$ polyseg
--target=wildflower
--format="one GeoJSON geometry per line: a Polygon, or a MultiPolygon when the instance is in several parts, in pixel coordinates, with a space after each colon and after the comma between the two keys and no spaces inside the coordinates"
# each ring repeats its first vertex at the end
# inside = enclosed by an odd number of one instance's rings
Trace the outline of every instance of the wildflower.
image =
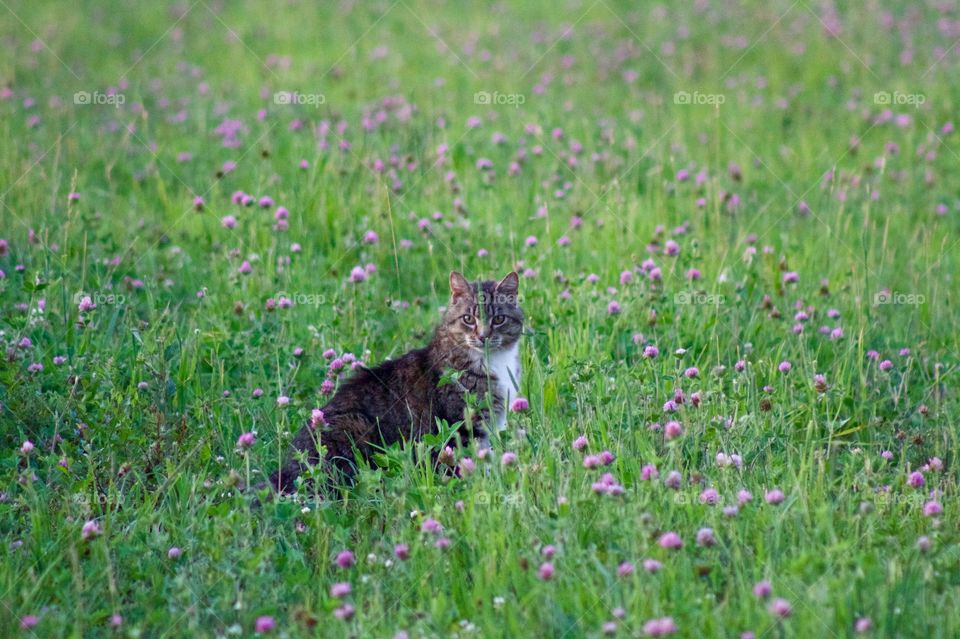
{"type": "Polygon", "coordinates": [[[351,584],[347,582],[339,582],[332,585],[330,591],[332,597],[339,599],[343,598],[350,594],[351,590],[351,584]]]}
{"type": "Polygon", "coordinates": [[[549,562],[545,562],[541,564],[538,570],[538,578],[544,581],[549,581],[554,576],[555,570],[553,564],[549,562]]]}
{"type": "Polygon", "coordinates": [[[645,464],[641,469],[641,480],[646,481],[658,478],[658,471],[655,465],[651,464],[645,464]]]}
{"type": "Polygon", "coordinates": [[[708,504],[712,505],[717,503],[721,500],[719,494],[714,488],[708,488],[701,492],[700,498],[700,502],[704,504],[708,504]]]}
{"type": "Polygon", "coordinates": [[[237,447],[243,450],[247,449],[253,446],[255,442],[255,434],[252,432],[245,432],[238,438],[237,443],[237,447]]]}
{"type": "Polygon", "coordinates": [[[765,500],[768,504],[775,505],[782,503],[784,501],[785,497],[784,493],[780,490],[775,488],[765,493],[765,500]]]}
{"type": "Polygon", "coordinates": [[[861,617],[856,620],[854,627],[856,633],[861,634],[865,633],[871,629],[873,625],[871,619],[867,617],[861,617]]]}
{"type": "Polygon", "coordinates": [[[613,315],[621,313],[621,307],[619,303],[615,300],[609,302],[607,309],[609,315],[613,315]]]}
{"type": "Polygon", "coordinates": [[[407,544],[400,543],[395,545],[394,550],[394,554],[398,559],[406,561],[410,557],[409,548],[407,544]]]}
{"type": "Polygon", "coordinates": [[[579,435],[574,441],[572,445],[574,450],[582,450],[587,446],[588,442],[586,435],[579,435]]]}
{"type": "Polygon", "coordinates": [[[519,412],[526,411],[529,407],[529,402],[526,398],[522,397],[518,397],[513,400],[510,407],[511,411],[515,412],[519,412]]]}
{"type": "Polygon", "coordinates": [[[598,482],[592,483],[592,490],[596,493],[610,495],[622,495],[625,490],[623,486],[617,483],[613,475],[609,473],[605,473],[598,482]]]}
{"type": "Polygon", "coordinates": [[[755,584],[753,588],[753,593],[755,597],[763,599],[769,596],[772,592],[772,585],[769,581],[763,580],[755,584]]]}
{"type": "Polygon", "coordinates": [[[121,627],[123,622],[123,617],[118,613],[113,613],[110,618],[110,627],[116,629],[121,627]]]}
{"type": "Polygon", "coordinates": [[[274,630],[276,626],[275,620],[269,616],[259,616],[255,622],[255,632],[258,634],[262,634],[274,630]]]}
{"type": "Polygon", "coordinates": [[[20,452],[24,455],[29,455],[34,449],[34,444],[29,440],[25,440],[22,444],[20,448],[20,452]]]}
{"type": "Polygon", "coordinates": [[[645,559],[643,562],[643,566],[646,571],[651,573],[655,573],[662,569],[662,564],[660,561],[653,559],[645,559]]]}
{"type": "Polygon", "coordinates": [[[515,464],[517,460],[517,457],[515,453],[508,451],[504,452],[501,458],[501,465],[505,467],[510,466],[515,464]]]}
{"type": "Polygon", "coordinates": [[[734,466],[738,469],[742,467],[742,460],[741,456],[735,453],[729,455],[723,452],[718,452],[716,458],[717,465],[722,468],[727,467],[734,466]]]}
{"type": "Polygon", "coordinates": [[[464,457],[459,462],[458,466],[463,476],[468,476],[474,473],[476,469],[476,465],[472,458],[468,457],[464,457]]]}
{"type": "Polygon", "coordinates": [[[643,628],[643,632],[650,637],[660,637],[669,635],[676,632],[677,628],[672,618],[668,617],[657,619],[652,619],[644,623],[643,628]]]}
{"type": "Polygon", "coordinates": [[[737,500],[741,506],[753,500],[753,495],[749,491],[745,490],[740,490],[737,494],[737,500]]]}
{"type": "Polygon", "coordinates": [[[288,406],[290,402],[290,397],[282,395],[277,398],[277,406],[281,408],[288,406]]]}
{"type": "Polygon", "coordinates": [[[934,501],[929,501],[923,505],[923,514],[927,517],[932,517],[941,514],[943,510],[942,506],[938,502],[934,501]]]}
{"type": "Polygon", "coordinates": [[[365,269],[361,266],[357,266],[352,269],[348,279],[352,283],[357,283],[362,282],[367,280],[367,273],[365,269]]]}
{"type": "Polygon", "coordinates": [[[635,569],[634,565],[629,562],[622,562],[618,567],[617,571],[619,576],[623,577],[628,576],[634,573],[635,569]]]}
{"type": "Polygon", "coordinates": [[[658,357],[659,352],[658,347],[651,345],[645,347],[643,352],[643,356],[650,359],[658,357]]]}
{"type": "Polygon", "coordinates": [[[664,484],[669,488],[675,489],[675,490],[680,488],[682,484],[682,477],[679,472],[674,470],[669,472],[664,481],[664,484]]]}
{"type": "Polygon", "coordinates": [[[917,548],[921,553],[925,553],[929,551],[932,545],[931,540],[925,535],[918,538],[917,543],[917,548]]]}
{"type": "Polygon", "coordinates": [[[346,621],[352,619],[355,614],[355,609],[353,605],[347,603],[334,609],[334,615],[337,619],[346,621]]]}
{"type": "Polygon", "coordinates": [[[826,392],[828,388],[826,377],[822,374],[816,374],[813,379],[815,388],[818,393],[822,394],[826,392]]]}
{"type": "Polygon", "coordinates": [[[90,296],[83,296],[78,304],[78,308],[80,312],[85,312],[93,310],[98,306],[92,301],[90,296]]]}
{"type": "Polygon", "coordinates": [[[711,528],[702,528],[697,532],[696,539],[697,546],[706,547],[710,547],[716,544],[716,539],[711,528]]]}
{"type": "Polygon", "coordinates": [[[345,549],[338,553],[335,559],[337,566],[344,569],[351,567],[355,564],[355,557],[353,552],[345,549]]]}
{"type": "Polygon", "coordinates": [[[658,544],[665,549],[678,549],[682,547],[683,543],[681,537],[675,532],[668,532],[659,537],[658,544]]]}
{"type": "Polygon", "coordinates": [[[782,619],[789,617],[792,613],[792,606],[788,601],[782,598],[777,598],[772,601],[769,607],[769,610],[771,614],[782,619]]]}
{"type": "Polygon", "coordinates": [[[683,433],[683,429],[679,422],[675,421],[670,421],[664,426],[664,431],[666,438],[671,440],[681,436],[683,433]]]}
{"type": "Polygon", "coordinates": [[[586,455],[583,460],[583,464],[584,468],[591,469],[600,466],[602,462],[599,455],[586,455]]]}
{"type": "Polygon", "coordinates": [[[788,361],[785,360],[778,365],[778,370],[782,373],[786,373],[790,371],[793,365],[788,361]]]}
{"type": "Polygon", "coordinates": [[[36,626],[39,622],[39,618],[35,615],[26,615],[20,618],[20,627],[25,630],[29,630],[36,626]]]}
{"type": "Polygon", "coordinates": [[[102,534],[102,530],[99,524],[93,520],[89,520],[82,525],[81,536],[84,541],[102,534]]]}
{"type": "Polygon", "coordinates": [[[178,547],[174,546],[169,549],[167,553],[169,559],[178,559],[182,554],[182,550],[178,547]]]}
{"type": "Polygon", "coordinates": [[[442,526],[437,520],[430,518],[425,519],[421,525],[421,531],[427,533],[434,533],[434,534],[442,532],[442,526]]]}
{"type": "Polygon", "coordinates": [[[925,483],[925,479],[921,471],[913,471],[908,477],[907,482],[909,486],[916,488],[922,487],[925,483]]]}

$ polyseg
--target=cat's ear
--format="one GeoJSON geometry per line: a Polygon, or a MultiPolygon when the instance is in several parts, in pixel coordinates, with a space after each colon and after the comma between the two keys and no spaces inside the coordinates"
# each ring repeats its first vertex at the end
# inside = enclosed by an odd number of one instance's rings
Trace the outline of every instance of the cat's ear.
{"type": "Polygon", "coordinates": [[[472,290],[468,281],[458,272],[454,271],[450,273],[450,280],[451,298],[455,299],[459,297],[466,297],[472,295],[472,290]]]}
{"type": "Polygon", "coordinates": [[[497,285],[496,290],[498,294],[509,298],[513,298],[514,303],[518,293],[519,279],[517,272],[511,272],[502,279],[497,285]]]}

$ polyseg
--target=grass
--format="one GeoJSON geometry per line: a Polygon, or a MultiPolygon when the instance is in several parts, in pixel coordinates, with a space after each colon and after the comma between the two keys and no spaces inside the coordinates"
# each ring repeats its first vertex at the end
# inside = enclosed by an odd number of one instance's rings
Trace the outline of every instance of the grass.
{"type": "Polygon", "coordinates": [[[848,637],[866,617],[873,637],[955,638],[960,628],[957,514],[958,186],[956,8],[892,1],[835,10],[804,2],[641,5],[611,1],[486,6],[409,0],[365,3],[208,3],[174,5],[130,3],[4,3],[0,37],[10,54],[0,64],[0,239],[0,337],[8,355],[0,369],[0,635],[41,637],[253,636],[260,616],[274,620],[267,636],[317,636],[646,636],[651,619],[672,618],[678,637],[848,637]],[[512,415],[491,456],[468,478],[441,475],[390,449],[338,501],[282,500],[251,508],[254,495],[237,489],[275,470],[293,433],[324,400],[328,348],[374,363],[425,343],[446,299],[449,270],[497,279],[517,267],[529,327],[522,346],[524,411],[512,415]],[[752,591],[764,579],[793,609],[779,620],[752,591]],[[622,496],[596,494],[591,487],[606,471],[625,489],[622,496]],[[231,203],[235,191],[276,200],[270,209],[231,203]],[[584,454],[614,454],[609,468],[584,468],[584,454]],[[684,434],[671,440],[650,426],[676,420],[684,434]],[[665,550],[657,542],[669,530],[681,535],[682,549],[665,550]],[[717,453],[740,455],[743,467],[719,465],[717,453]],[[339,569],[334,558],[349,548],[357,565],[339,569]],[[349,282],[352,269],[373,265],[365,282],[349,282]],[[257,444],[241,453],[235,442],[249,430],[257,444]],[[329,592],[338,581],[352,584],[344,601],[329,592]],[[713,529],[714,546],[695,543],[701,528],[713,529]],[[278,206],[289,209],[288,229],[275,227],[278,206]],[[420,531],[428,517],[443,524],[441,534],[420,531]],[[671,414],[664,406],[679,390],[686,400],[671,414]],[[754,497],[729,517],[741,489],[754,497]],[[275,92],[297,92],[293,105],[277,103],[275,92]],[[719,492],[719,505],[701,503],[708,487],[719,492]],[[678,489],[664,485],[671,470],[683,476],[678,489]],[[294,306],[268,310],[268,300],[285,298],[294,306]],[[518,454],[515,466],[498,463],[505,450],[518,454]],[[407,561],[393,555],[397,543],[410,546],[407,561]],[[647,573],[643,559],[660,560],[663,569],[647,573]],[[779,505],[764,500],[776,488],[786,497],[779,505]],[[920,469],[926,485],[907,484],[920,469]],[[944,512],[924,515],[931,500],[944,512]]]}

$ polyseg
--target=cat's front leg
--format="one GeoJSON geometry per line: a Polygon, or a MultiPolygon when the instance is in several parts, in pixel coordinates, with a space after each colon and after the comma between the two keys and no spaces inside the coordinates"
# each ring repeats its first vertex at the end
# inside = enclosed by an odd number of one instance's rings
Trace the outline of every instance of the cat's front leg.
{"type": "Polygon", "coordinates": [[[462,422],[457,432],[461,446],[467,446],[471,439],[477,440],[481,447],[489,447],[489,429],[494,427],[495,406],[491,406],[487,383],[483,377],[467,372],[454,382],[438,388],[438,407],[437,416],[451,423],[462,422]]]}

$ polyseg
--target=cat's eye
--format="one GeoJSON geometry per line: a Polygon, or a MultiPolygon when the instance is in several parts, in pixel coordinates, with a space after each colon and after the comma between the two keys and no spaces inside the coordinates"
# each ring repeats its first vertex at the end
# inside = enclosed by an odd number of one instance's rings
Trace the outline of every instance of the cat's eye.
{"type": "Polygon", "coordinates": [[[503,324],[506,320],[505,316],[503,315],[498,315],[493,318],[493,325],[498,326],[503,324]]]}
{"type": "Polygon", "coordinates": [[[472,315],[466,314],[468,315],[463,315],[461,318],[465,325],[472,326],[475,324],[475,319],[472,315]]]}

